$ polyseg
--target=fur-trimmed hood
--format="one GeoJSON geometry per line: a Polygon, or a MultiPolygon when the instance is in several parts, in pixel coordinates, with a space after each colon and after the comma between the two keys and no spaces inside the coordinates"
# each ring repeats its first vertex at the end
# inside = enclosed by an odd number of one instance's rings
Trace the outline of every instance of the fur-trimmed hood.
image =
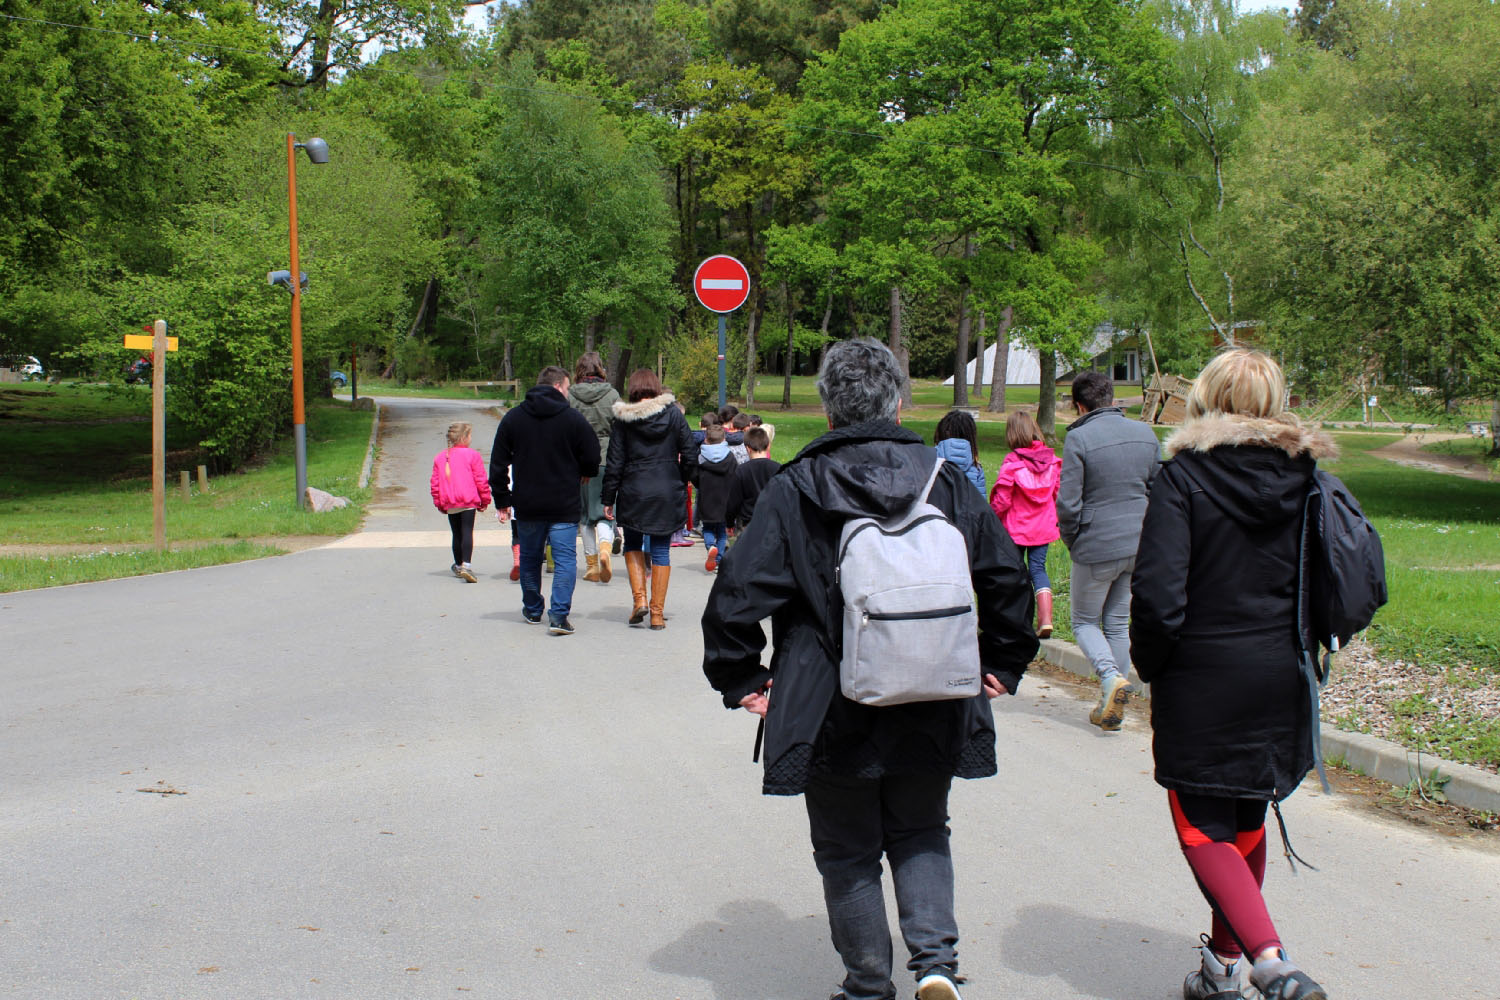
{"type": "Polygon", "coordinates": [[[1194,488],[1205,493],[1226,516],[1254,530],[1269,529],[1301,516],[1308,486],[1318,458],[1334,458],[1338,451],[1329,435],[1304,426],[1290,414],[1270,419],[1210,414],[1186,424],[1167,440],[1168,462],[1186,476],[1194,488]]]}
{"type": "Polygon", "coordinates": [[[1184,451],[1206,452],[1221,446],[1251,446],[1275,448],[1294,458],[1305,455],[1315,460],[1330,460],[1338,456],[1338,447],[1328,433],[1304,426],[1294,415],[1285,413],[1274,418],[1260,418],[1213,413],[1184,424],[1168,438],[1165,444],[1166,455],[1170,458],[1184,451]]]}
{"type": "Polygon", "coordinates": [[[621,400],[613,403],[612,410],[617,420],[628,422],[636,422],[645,420],[663,411],[669,406],[675,405],[676,401],[675,396],[668,391],[659,395],[631,403],[621,400]]]}

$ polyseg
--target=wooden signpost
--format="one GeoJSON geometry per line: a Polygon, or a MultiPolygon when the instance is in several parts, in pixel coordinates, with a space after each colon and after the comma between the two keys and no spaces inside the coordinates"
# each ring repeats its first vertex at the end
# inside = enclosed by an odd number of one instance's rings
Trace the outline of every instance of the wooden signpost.
{"type": "Polygon", "coordinates": [[[166,549],[164,508],[165,496],[165,429],[164,396],[166,352],[178,350],[178,338],[167,336],[167,321],[158,319],[153,326],[143,328],[152,331],[152,337],[127,334],[124,338],[124,346],[131,349],[152,351],[152,465],[153,487],[153,535],[155,550],[162,551],[166,549]]]}

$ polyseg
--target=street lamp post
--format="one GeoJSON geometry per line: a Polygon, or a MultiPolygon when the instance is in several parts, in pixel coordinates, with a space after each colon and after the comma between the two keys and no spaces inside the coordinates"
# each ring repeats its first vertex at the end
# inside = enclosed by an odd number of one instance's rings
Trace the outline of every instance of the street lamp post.
{"type": "MultiPolygon", "coordinates": [[[[293,386],[293,407],[297,505],[305,508],[307,485],[305,411],[300,310],[301,280],[288,281],[292,294],[291,315],[291,343],[293,386]]],[[[293,133],[287,133],[287,154],[289,194],[290,273],[300,277],[298,236],[295,150],[303,148],[313,164],[322,164],[328,162],[328,146],[321,138],[311,138],[305,143],[298,143],[293,133]]]]}

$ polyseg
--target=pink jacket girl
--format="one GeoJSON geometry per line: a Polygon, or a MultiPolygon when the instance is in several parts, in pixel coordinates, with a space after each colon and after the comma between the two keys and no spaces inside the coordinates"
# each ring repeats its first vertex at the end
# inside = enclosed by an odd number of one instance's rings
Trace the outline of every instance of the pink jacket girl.
{"type": "Polygon", "coordinates": [[[430,483],[432,499],[437,509],[448,515],[452,534],[453,574],[467,582],[478,582],[471,566],[475,514],[488,508],[493,498],[487,477],[485,463],[479,453],[471,448],[472,426],[465,422],[455,422],[447,430],[448,447],[435,456],[430,483]]]}
{"type": "Polygon", "coordinates": [[[990,496],[990,505],[1002,521],[1008,533],[1025,555],[1036,595],[1038,620],[1037,633],[1040,638],[1050,637],[1052,629],[1052,591],[1046,569],[1046,555],[1049,544],[1060,538],[1055,502],[1060,482],[1061,460],[1043,441],[1040,429],[1028,412],[1013,412],[1007,420],[1006,438],[1011,450],[1003,461],[990,496]]]}

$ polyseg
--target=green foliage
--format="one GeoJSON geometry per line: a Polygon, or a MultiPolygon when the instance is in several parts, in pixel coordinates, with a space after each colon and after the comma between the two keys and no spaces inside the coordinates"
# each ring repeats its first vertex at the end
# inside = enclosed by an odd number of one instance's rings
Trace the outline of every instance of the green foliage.
{"type": "Polygon", "coordinates": [[[677,399],[683,403],[689,413],[701,412],[718,407],[718,370],[716,337],[700,335],[696,337],[679,340],[672,348],[672,364],[668,372],[670,387],[677,399]]]}
{"type": "Polygon", "coordinates": [[[124,552],[102,550],[83,554],[51,556],[0,556],[0,592],[12,592],[211,566],[283,554],[284,549],[243,540],[219,545],[197,546],[159,552],[152,550],[124,552]]]}

